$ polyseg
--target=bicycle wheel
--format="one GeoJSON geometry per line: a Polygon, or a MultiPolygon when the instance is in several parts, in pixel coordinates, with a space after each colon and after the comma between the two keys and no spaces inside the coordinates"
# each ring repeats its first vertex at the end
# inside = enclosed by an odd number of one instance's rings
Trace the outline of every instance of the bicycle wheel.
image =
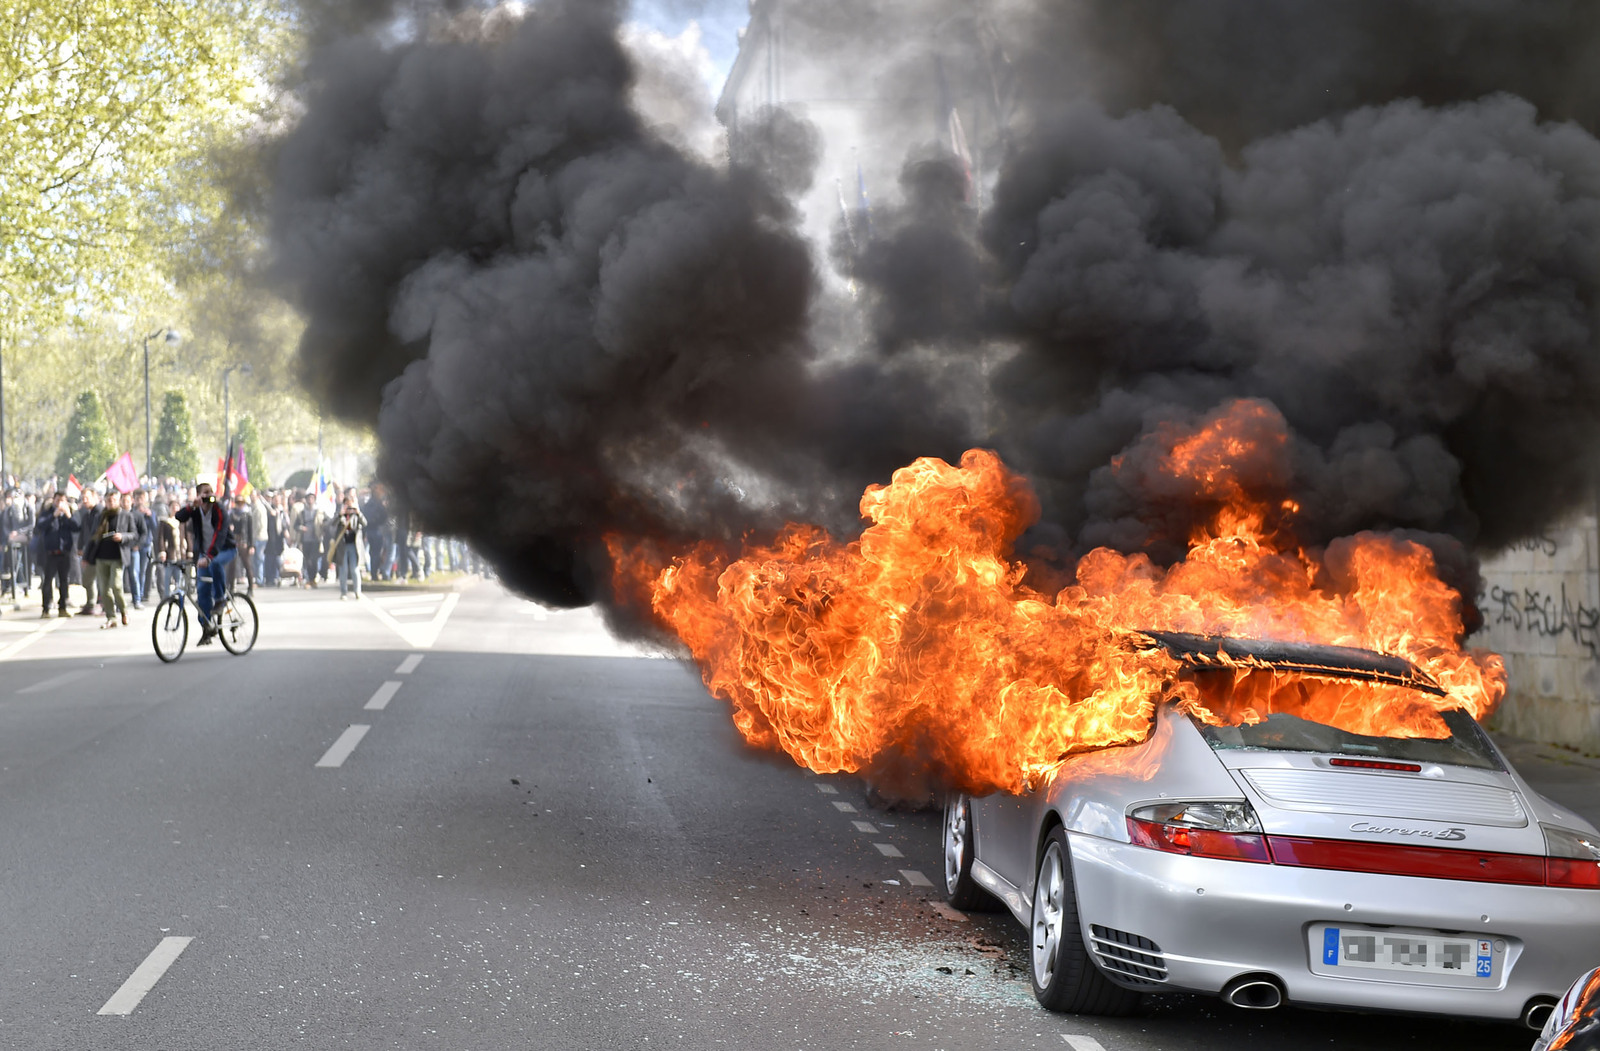
{"type": "Polygon", "coordinates": [[[152,621],[152,638],[156,654],[164,662],[169,663],[178,659],[184,651],[188,634],[188,618],[185,606],[178,595],[172,595],[158,603],[152,621]]]}
{"type": "Polygon", "coordinates": [[[215,611],[218,636],[224,647],[233,655],[243,655],[253,649],[259,628],[256,607],[248,595],[238,594],[226,598],[220,610],[215,611]]]}

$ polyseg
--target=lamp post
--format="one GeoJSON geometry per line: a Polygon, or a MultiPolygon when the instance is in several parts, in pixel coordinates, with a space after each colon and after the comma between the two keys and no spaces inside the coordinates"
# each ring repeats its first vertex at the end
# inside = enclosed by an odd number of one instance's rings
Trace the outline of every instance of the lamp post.
{"type": "MultiPolygon", "coordinates": [[[[226,457],[231,447],[230,381],[231,372],[237,371],[244,375],[252,374],[251,364],[246,363],[226,366],[223,371],[225,403],[224,412],[224,449],[226,457]]],[[[232,464],[226,464],[224,470],[231,469],[232,464]]]]}
{"type": "Polygon", "coordinates": [[[146,443],[145,476],[150,477],[152,473],[152,451],[149,347],[150,340],[161,336],[169,346],[175,347],[181,343],[182,337],[180,333],[171,327],[165,327],[149,334],[143,338],[143,353],[144,391],[146,426],[146,443]]]}

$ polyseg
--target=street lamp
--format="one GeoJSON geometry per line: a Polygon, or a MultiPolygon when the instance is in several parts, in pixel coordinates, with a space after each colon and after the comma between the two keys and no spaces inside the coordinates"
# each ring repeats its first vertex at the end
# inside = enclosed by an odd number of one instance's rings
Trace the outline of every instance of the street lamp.
{"type": "Polygon", "coordinates": [[[152,339],[162,336],[169,346],[175,347],[181,343],[182,337],[178,331],[170,327],[165,327],[143,337],[144,390],[146,425],[146,443],[145,476],[150,477],[152,473],[151,407],[149,365],[149,344],[152,339]]]}
{"type": "MultiPolygon", "coordinates": [[[[230,388],[229,383],[231,373],[237,371],[244,375],[250,375],[253,371],[251,365],[247,363],[226,366],[223,371],[225,403],[224,412],[224,448],[226,456],[231,449],[230,388]]],[[[227,464],[225,470],[231,469],[232,465],[227,464]]]]}

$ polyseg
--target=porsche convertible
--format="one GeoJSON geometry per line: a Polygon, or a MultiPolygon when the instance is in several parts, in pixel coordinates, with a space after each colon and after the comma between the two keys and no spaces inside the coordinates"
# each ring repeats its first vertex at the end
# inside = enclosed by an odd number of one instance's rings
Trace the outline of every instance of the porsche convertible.
{"type": "MultiPolygon", "coordinates": [[[[1544,1024],[1557,997],[1592,966],[1600,936],[1600,831],[1531,788],[1466,712],[1432,710],[1437,726],[1429,735],[1387,736],[1355,732],[1280,703],[1232,725],[1213,725],[1169,700],[1157,704],[1151,733],[1143,743],[1070,757],[1029,793],[950,798],[944,824],[945,887],[952,906],[971,910],[1001,903],[1028,929],[1034,994],[1046,1008],[1105,1016],[1126,1013],[1145,995],[1175,992],[1214,994],[1243,1009],[1272,1009],[1288,1003],[1335,1008],[1433,1013],[1544,1024]]],[[[1253,677],[1270,679],[1279,698],[1298,681],[1356,681],[1438,697],[1445,692],[1411,662],[1367,650],[1144,631],[1143,644],[1164,649],[1203,694],[1247,690],[1253,677]]]]}

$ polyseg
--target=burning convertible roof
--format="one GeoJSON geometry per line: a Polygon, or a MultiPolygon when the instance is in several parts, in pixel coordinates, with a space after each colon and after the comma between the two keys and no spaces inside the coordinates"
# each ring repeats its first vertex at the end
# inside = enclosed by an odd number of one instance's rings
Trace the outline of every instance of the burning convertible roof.
{"type": "Polygon", "coordinates": [[[1161,631],[1141,630],[1135,634],[1149,641],[1143,648],[1162,648],[1188,666],[1197,668],[1254,667],[1336,678],[1360,680],[1409,687],[1443,697],[1445,692],[1434,679],[1403,658],[1357,648],[1161,631]]]}

